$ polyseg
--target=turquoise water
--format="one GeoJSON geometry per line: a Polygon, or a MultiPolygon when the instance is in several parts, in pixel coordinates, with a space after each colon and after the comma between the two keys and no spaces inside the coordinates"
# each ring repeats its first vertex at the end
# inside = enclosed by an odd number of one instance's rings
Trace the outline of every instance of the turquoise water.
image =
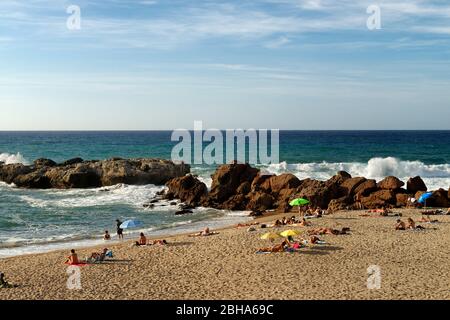
{"type": "MultiPolygon", "coordinates": [[[[198,230],[206,226],[220,226],[245,220],[244,213],[233,213],[201,208],[191,215],[175,216],[176,207],[165,202],[153,209],[144,209],[143,204],[149,201],[162,186],[133,186],[119,185],[108,189],[74,190],[22,190],[0,183],[0,257],[98,243],[102,243],[101,236],[104,230],[109,230],[114,234],[116,218],[136,218],[144,222],[144,229],[146,233],[159,234],[198,230]]],[[[302,178],[310,177],[320,179],[327,179],[340,170],[345,170],[356,176],[364,176],[379,179],[387,175],[395,175],[405,180],[410,176],[421,175],[430,189],[450,187],[450,131],[317,131],[313,132],[299,131],[285,131],[280,133],[280,163],[259,167],[264,171],[271,173],[291,172],[302,178]]],[[[59,162],[74,157],[93,159],[146,157],[169,158],[175,142],[170,141],[171,132],[154,131],[150,132],[0,132],[0,161],[11,163],[19,162],[30,163],[37,158],[49,158],[59,162]]],[[[208,184],[215,167],[194,165],[192,171],[208,184]]]]}

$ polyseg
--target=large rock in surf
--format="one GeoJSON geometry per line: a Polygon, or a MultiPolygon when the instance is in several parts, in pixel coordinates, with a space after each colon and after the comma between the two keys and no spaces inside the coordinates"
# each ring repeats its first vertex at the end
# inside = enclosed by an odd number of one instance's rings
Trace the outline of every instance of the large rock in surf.
{"type": "Polygon", "coordinates": [[[449,208],[450,206],[450,201],[448,197],[448,191],[443,189],[439,189],[439,190],[434,191],[432,195],[427,201],[427,206],[432,207],[445,208],[449,208]]]}
{"type": "Polygon", "coordinates": [[[397,201],[396,195],[394,191],[392,190],[380,190],[370,194],[369,196],[361,198],[361,202],[364,207],[368,209],[375,209],[383,207],[391,206],[395,206],[397,201]]]}
{"type": "Polygon", "coordinates": [[[69,161],[62,164],[56,165],[53,161],[46,159],[39,159],[31,166],[26,166],[21,164],[5,165],[0,166],[0,180],[9,184],[13,183],[19,187],[24,188],[43,189],[56,188],[60,189],[79,188],[91,188],[105,186],[109,186],[121,183],[133,185],[140,185],[149,184],[162,185],[174,178],[183,176],[190,172],[190,166],[183,164],[176,164],[171,161],[155,159],[113,159],[101,161],[84,161],[78,158],[69,161]]]}
{"type": "Polygon", "coordinates": [[[187,176],[175,178],[169,181],[166,185],[168,189],[167,193],[165,194],[165,198],[170,200],[175,199],[179,199],[190,206],[198,206],[202,200],[207,194],[208,189],[206,185],[191,175],[185,175],[187,176]]]}
{"type": "Polygon", "coordinates": [[[428,190],[426,185],[420,176],[415,176],[417,177],[411,178],[407,181],[407,189],[408,193],[412,194],[416,194],[419,191],[426,191],[428,190]]]}
{"type": "Polygon", "coordinates": [[[396,177],[390,176],[387,177],[378,183],[378,187],[379,189],[388,190],[395,190],[399,189],[405,185],[404,182],[403,182],[396,177]]]}
{"type": "Polygon", "coordinates": [[[227,164],[219,167],[212,176],[212,183],[207,202],[208,206],[216,206],[220,204],[237,194],[237,189],[245,183],[252,183],[254,179],[258,174],[259,170],[247,164],[227,164]]]}

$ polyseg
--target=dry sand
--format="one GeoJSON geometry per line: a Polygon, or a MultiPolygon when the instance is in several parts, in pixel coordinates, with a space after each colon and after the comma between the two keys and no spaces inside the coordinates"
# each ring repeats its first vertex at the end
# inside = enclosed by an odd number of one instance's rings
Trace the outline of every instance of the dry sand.
{"type": "MultiPolygon", "coordinates": [[[[271,244],[258,238],[269,229],[259,229],[255,232],[247,232],[246,228],[221,230],[220,235],[198,238],[179,236],[170,238],[170,246],[138,247],[130,248],[130,241],[111,247],[117,260],[81,268],[82,290],[68,290],[66,286],[68,277],[64,263],[67,251],[0,259],[0,270],[6,273],[8,281],[21,286],[14,289],[0,289],[0,299],[204,299],[411,299],[450,299],[450,216],[438,216],[439,224],[422,224],[429,230],[423,231],[397,231],[393,229],[396,218],[360,217],[361,212],[339,212],[321,219],[312,219],[313,227],[352,228],[352,234],[337,236],[321,236],[329,244],[307,247],[296,253],[256,254],[257,249],[271,244]],[[371,290],[367,288],[367,268],[371,265],[379,265],[382,275],[381,290],[371,290]]],[[[417,222],[421,217],[417,210],[400,210],[405,217],[412,216],[417,222]]],[[[91,248],[78,251],[80,257],[84,257],[95,250],[91,248]]],[[[309,228],[294,228],[306,232],[309,228]]],[[[284,227],[275,231],[281,231],[289,228],[284,227]]]]}

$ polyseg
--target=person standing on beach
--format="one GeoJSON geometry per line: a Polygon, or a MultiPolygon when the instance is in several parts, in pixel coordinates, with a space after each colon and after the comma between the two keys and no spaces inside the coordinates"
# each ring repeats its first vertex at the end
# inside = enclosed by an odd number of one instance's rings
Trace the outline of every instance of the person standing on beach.
{"type": "Polygon", "coordinates": [[[124,238],[123,234],[123,230],[120,226],[122,225],[122,222],[118,219],[116,220],[117,226],[117,234],[120,240],[123,240],[124,238]]]}

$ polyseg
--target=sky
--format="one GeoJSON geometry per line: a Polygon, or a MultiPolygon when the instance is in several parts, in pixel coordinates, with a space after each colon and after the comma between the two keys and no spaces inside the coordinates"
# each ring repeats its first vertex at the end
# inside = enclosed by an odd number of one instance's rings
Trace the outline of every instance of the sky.
{"type": "Polygon", "coordinates": [[[234,129],[244,128],[319,130],[368,129],[450,129],[450,2],[446,0],[244,0],[238,1],[128,0],[0,0],[0,130],[154,130],[183,128],[192,129],[195,120],[203,121],[204,128],[234,129]],[[367,21],[373,17],[373,12],[367,9],[374,4],[380,11],[380,29],[368,28],[367,21]],[[79,16],[72,10],[75,6],[80,9],[79,16]]]}

